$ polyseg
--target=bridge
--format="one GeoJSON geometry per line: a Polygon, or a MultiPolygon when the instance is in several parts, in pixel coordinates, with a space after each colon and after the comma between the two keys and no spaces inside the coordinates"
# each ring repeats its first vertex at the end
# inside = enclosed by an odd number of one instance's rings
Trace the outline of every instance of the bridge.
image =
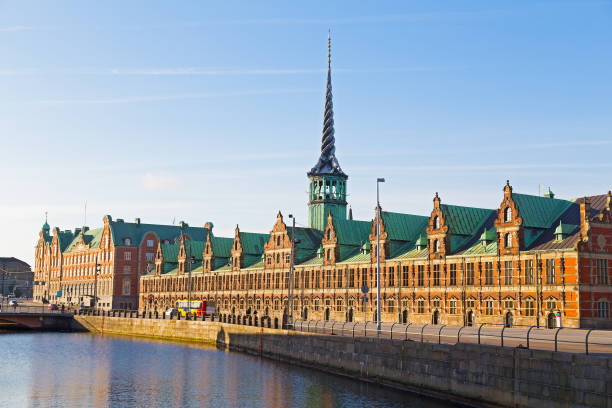
{"type": "Polygon", "coordinates": [[[20,306],[14,307],[3,304],[0,313],[0,328],[4,325],[9,326],[14,326],[31,329],[42,330],[74,330],[73,317],[73,313],[63,313],[58,310],[48,310],[46,306],[20,306]]]}

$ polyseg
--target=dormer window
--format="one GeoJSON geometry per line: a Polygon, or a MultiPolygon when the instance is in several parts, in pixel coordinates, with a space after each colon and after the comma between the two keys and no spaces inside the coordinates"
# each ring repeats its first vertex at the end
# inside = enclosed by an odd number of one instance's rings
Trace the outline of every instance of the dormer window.
{"type": "Polygon", "coordinates": [[[507,233],[505,236],[505,247],[507,248],[511,248],[513,244],[512,235],[511,233],[507,233]]]}
{"type": "Polygon", "coordinates": [[[511,222],[512,220],[512,208],[510,207],[506,207],[504,210],[504,222],[511,222]]]}
{"type": "Polygon", "coordinates": [[[123,239],[124,246],[125,245],[131,245],[131,238],[126,237],[126,238],[123,239]]]}
{"type": "Polygon", "coordinates": [[[434,229],[439,229],[440,227],[440,220],[439,216],[435,216],[434,219],[434,223],[433,221],[434,227],[434,229]]]}

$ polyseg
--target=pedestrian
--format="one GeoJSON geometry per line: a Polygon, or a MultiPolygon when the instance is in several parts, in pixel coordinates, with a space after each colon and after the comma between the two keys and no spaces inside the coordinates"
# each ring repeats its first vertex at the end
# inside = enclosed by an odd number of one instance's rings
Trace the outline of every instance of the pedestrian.
{"type": "Polygon", "coordinates": [[[63,303],[61,306],[61,313],[63,314],[65,309],[65,305],[63,303]]]}

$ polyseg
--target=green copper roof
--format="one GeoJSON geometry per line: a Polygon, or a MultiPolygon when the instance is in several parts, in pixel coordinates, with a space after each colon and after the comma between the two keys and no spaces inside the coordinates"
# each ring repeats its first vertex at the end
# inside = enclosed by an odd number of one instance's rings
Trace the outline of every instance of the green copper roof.
{"type": "Polygon", "coordinates": [[[81,233],[75,237],[72,237],[72,234],[60,233],[60,249],[67,241],[68,243],[66,247],[65,246],[64,252],[70,252],[74,250],[77,245],[81,240],[81,234],[83,237],[83,241],[88,244],[90,248],[99,247],[101,238],[103,232],[103,228],[100,228],[92,230],[87,230],[84,234],[81,230],[81,233]],[[68,240],[70,237],[72,240],[68,240]]]}
{"type": "Polygon", "coordinates": [[[453,235],[458,235],[471,236],[475,234],[486,221],[495,211],[490,209],[486,209],[451,205],[443,204],[439,204],[442,210],[444,215],[445,224],[449,226],[449,233],[453,235]]]}
{"type": "Polygon", "coordinates": [[[253,233],[247,232],[240,232],[239,235],[242,248],[244,254],[257,255],[261,255],[264,251],[264,244],[268,242],[270,234],[253,233]]]}
{"type": "Polygon", "coordinates": [[[211,244],[213,253],[216,257],[220,257],[229,258],[231,255],[231,251],[233,242],[233,238],[217,237],[213,235],[211,238],[211,244]]]}
{"type": "Polygon", "coordinates": [[[429,221],[429,217],[416,215],[382,211],[382,217],[389,240],[408,241],[415,241],[419,235],[424,233],[429,221]]]}
{"type": "Polygon", "coordinates": [[[572,205],[572,201],[521,194],[512,193],[512,198],[517,206],[519,215],[523,221],[523,226],[527,228],[548,228],[552,227],[553,222],[572,205]]]}
{"type": "Polygon", "coordinates": [[[333,221],[339,245],[353,245],[360,246],[364,242],[369,240],[369,236],[371,229],[371,222],[365,221],[340,219],[334,219],[333,221]]]}
{"type": "MultiPolygon", "coordinates": [[[[181,233],[181,228],[177,225],[166,225],[152,224],[136,223],[114,220],[110,220],[110,227],[114,244],[120,246],[125,246],[124,239],[128,237],[131,241],[130,246],[139,246],[147,233],[151,232],[155,234],[160,241],[168,240],[173,243],[175,238],[179,237],[181,233]]],[[[183,233],[189,236],[192,240],[205,241],[208,230],[204,228],[186,226],[183,229],[183,233]]]]}
{"type": "Polygon", "coordinates": [[[418,258],[426,258],[429,252],[426,246],[422,249],[421,250],[414,248],[408,251],[393,258],[395,260],[411,259],[418,258]]]}
{"type": "Polygon", "coordinates": [[[466,255],[497,254],[497,244],[496,240],[492,240],[494,241],[488,243],[484,245],[480,242],[475,243],[475,244],[461,253],[461,255],[466,255]]]}

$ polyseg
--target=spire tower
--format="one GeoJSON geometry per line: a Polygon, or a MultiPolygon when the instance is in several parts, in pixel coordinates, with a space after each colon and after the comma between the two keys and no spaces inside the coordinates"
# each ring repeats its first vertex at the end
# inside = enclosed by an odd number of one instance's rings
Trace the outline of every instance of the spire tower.
{"type": "Polygon", "coordinates": [[[331,37],[328,33],[328,67],[323,126],[321,142],[321,152],[318,161],[308,174],[310,181],[309,204],[309,227],[324,230],[328,213],[331,212],[333,216],[342,219],[346,219],[346,181],[348,177],[342,170],[335,155],[335,131],[334,126],[331,75],[331,37]]]}

